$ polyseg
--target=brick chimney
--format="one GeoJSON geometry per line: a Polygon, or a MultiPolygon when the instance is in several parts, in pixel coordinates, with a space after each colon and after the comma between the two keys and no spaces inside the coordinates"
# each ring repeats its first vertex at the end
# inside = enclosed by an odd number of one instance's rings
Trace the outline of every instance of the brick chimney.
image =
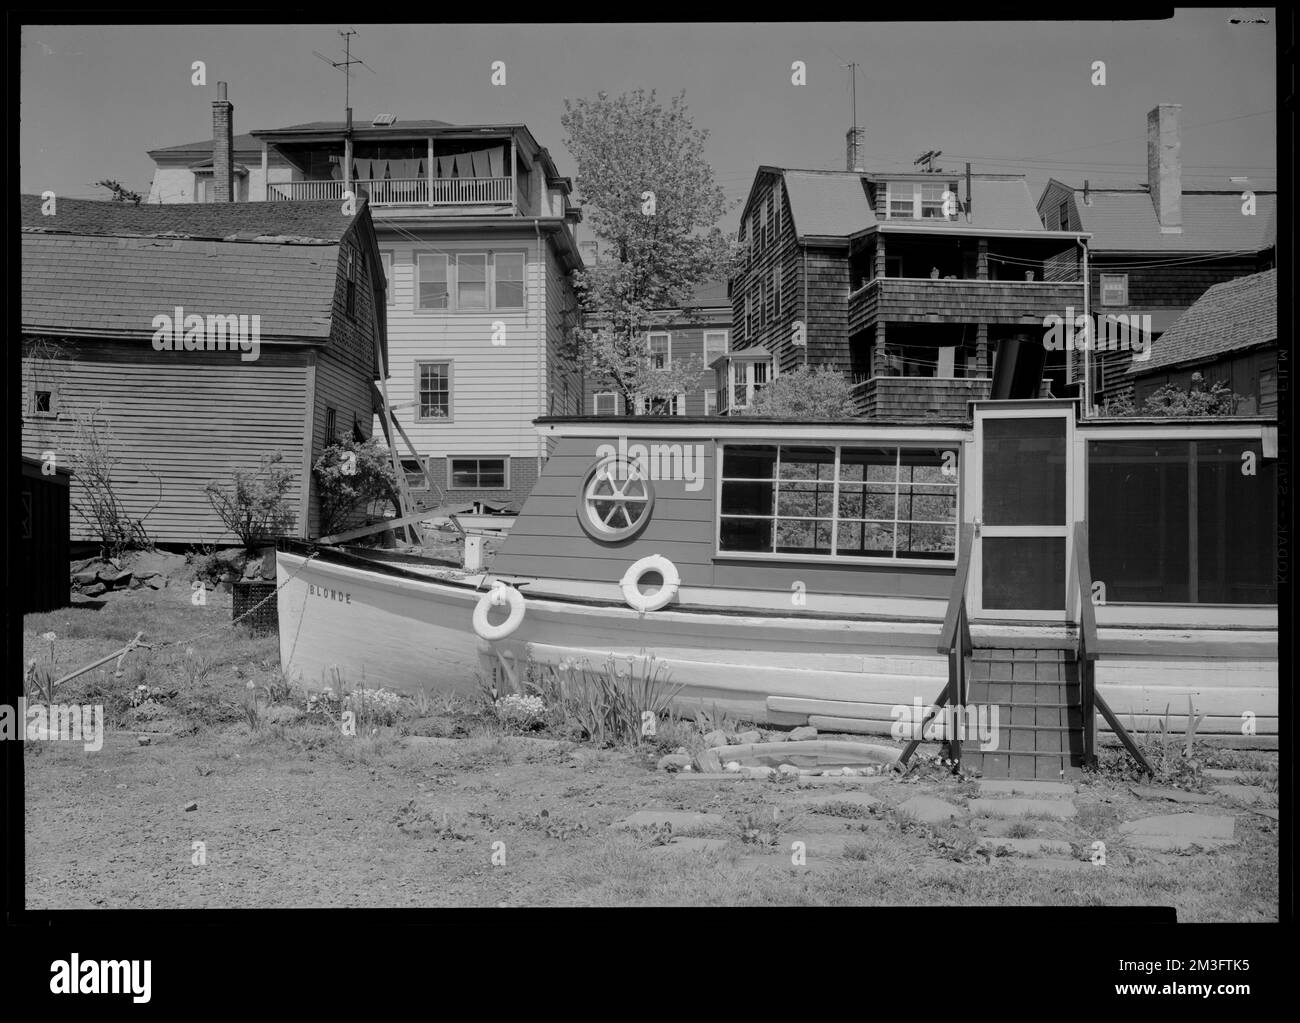
{"type": "Polygon", "coordinates": [[[213,117],[213,184],[214,202],[234,202],[233,131],[233,106],[227,99],[227,82],[217,82],[218,99],[212,103],[213,117]]]}
{"type": "Polygon", "coordinates": [[[1149,112],[1147,122],[1148,183],[1153,204],[1163,233],[1181,233],[1181,147],[1179,131],[1180,104],[1160,104],[1149,112]]]}
{"type": "Polygon", "coordinates": [[[858,127],[852,127],[846,134],[846,171],[862,173],[864,169],[862,156],[864,147],[865,135],[865,129],[858,127]]]}

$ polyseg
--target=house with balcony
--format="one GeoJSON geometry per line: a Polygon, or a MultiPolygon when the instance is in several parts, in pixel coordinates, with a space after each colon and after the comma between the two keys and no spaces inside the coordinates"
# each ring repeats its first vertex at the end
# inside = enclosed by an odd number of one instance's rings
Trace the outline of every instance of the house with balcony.
{"type": "Polygon", "coordinates": [[[579,413],[583,407],[583,376],[574,345],[578,306],[568,275],[582,264],[576,231],[582,214],[570,200],[572,185],[524,124],[462,124],[380,115],[368,120],[317,121],[234,135],[232,107],[221,84],[213,106],[213,140],[151,150],[156,166],[150,202],[242,201],[275,203],[314,200],[343,202],[346,191],[367,200],[387,277],[388,362],[381,386],[400,430],[396,437],[416,500],[428,505],[519,504],[531,489],[547,452],[531,421],[541,415],[579,413]]]}
{"type": "MultiPolygon", "coordinates": [[[[708,416],[720,412],[719,400],[725,401],[713,384],[713,364],[726,357],[730,349],[731,307],[724,281],[710,281],[698,287],[680,309],[658,311],[653,314],[645,332],[645,344],[652,366],[663,368],[672,362],[687,361],[700,366],[700,385],[667,401],[637,398],[633,414],[660,414],[680,416],[708,416]]],[[[620,416],[628,413],[623,395],[589,369],[584,375],[584,414],[602,416],[620,416]]],[[[594,257],[593,242],[584,242],[586,257],[594,257]]]]}
{"type": "MultiPolygon", "coordinates": [[[[990,397],[992,363],[999,344],[1010,338],[1042,341],[1045,317],[1083,309],[1082,236],[1079,231],[1050,229],[1041,224],[1024,176],[974,173],[805,170],[762,166],[742,213],[739,237],[747,252],[741,269],[731,281],[734,343],[731,360],[719,377],[719,386],[746,392],[801,364],[828,365],[853,377],[860,414],[880,419],[967,418],[969,401],[990,397]]],[[[1062,394],[1066,383],[1065,352],[1048,352],[1042,392],[1062,394]]]]}
{"type": "MultiPolygon", "coordinates": [[[[1159,104],[1147,114],[1147,181],[1082,181],[1075,185],[1051,178],[1037,202],[1038,217],[1046,228],[1087,232],[1091,311],[1094,316],[1126,316],[1150,327],[1147,342],[1157,349],[1160,337],[1209,289],[1217,284],[1258,273],[1275,265],[1277,191],[1258,188],[1247,179],[1185,180],[1181,161],[1180,104],[1159,104]]],[[[1140,353],[1120,348],[1095,351],[1087,359],[1090,405],[1104,409],[1114,399],[1134,398],[1133,382],[1142,372],[1140,353]]],[[[1081,381],[1085,373],[1082,352],[1075,355],[1070,376],[1081,381]]]]}

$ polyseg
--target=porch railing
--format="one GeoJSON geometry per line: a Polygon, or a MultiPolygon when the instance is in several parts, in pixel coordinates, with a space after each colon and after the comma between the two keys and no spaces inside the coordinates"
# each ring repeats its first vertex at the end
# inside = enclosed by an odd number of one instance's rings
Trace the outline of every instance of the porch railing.
{"type": "MultiPolygon", "coordinates": [[[[356,179],[349,186],[355,194],[367,193],[372,205],[448,205],[509,204],[514,198],[513,180],[508,177],[468,178],[421,178],[406,179],[356,179]]],[[[273,201],[316,200],[341,200],[346,187],[342,180],[310,180],[306,181],[271,182],[268,187],[268,198],[273,201]]]]}
{"type": "Polygon", "coordinates": [[[1095,669],[1099,648],[1095,610],[1092,601],[1092,579],[1090,565],[1087,523],[1077,522],[1074,531],[1074,566],[1080,601],[1080,619],[1077,663],[1079,672],[1085,763],[1092,767],[1096,762],[1096,715],[1099,711],[1134,761],[1150,776],[1154,776],[1154,771],[1142,752],[1096,688],[1095,669]]]}
{"type": "MultiPolygon", "coordinates": [[[[905,766],[922,740],[921,733],[949,702],[959,710],[966,705],[969,662],[973,649],[966,605],[966,591],[970,568],[974,535],[974,524],[964,523],[960,533],[960,552],[945,618],[937,648],[938,652],[948,656],[948,681],[911,740],[900,755],[899,763],[905,766]]],[[[961,758],[961,742],[956,729],[948,737],[951,758],[959,763],[961,758]]]]}

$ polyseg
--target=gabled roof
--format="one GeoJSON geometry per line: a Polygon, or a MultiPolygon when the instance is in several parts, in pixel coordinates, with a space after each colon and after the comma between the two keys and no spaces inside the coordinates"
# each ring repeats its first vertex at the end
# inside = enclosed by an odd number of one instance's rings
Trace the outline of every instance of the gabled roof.
{"type": "Polygon", "coordinates": [[[42,215],[43,200],[37,195],[22,195],[20,203],[22,232],[125,236],[174,237],[220,240],[251,240],[258,238],[290,240],[297,244],[336,243],[352,228],[355,217],[341,213],[341,204],[335,200],[284,202],[257,202],[144,204],[59,198],[54,215],[42,215]]]}
{"type": "Polygon", "coordinates": [[[1204,361],[1227,353],[1277,341],[1277,270],[1271,270],[1218,284],[1210,288],[1164,333],[1153,343],[1151,357],[1143,362],[1134,361],[1127,372],[1139,375],[1170,366],[1204,361]]]}
{"type": "Polygon", "coordinates": [[[742,215],[744,219],[762,174],[779,174],[784,180],[796,232],[800,239],[811,236],[846,238],[874,229],[932,234],[938,233],[1021,232],[1037,235],[1061,234],[1045,230],[1023,175],[973,174],[971,181],[971,220],[963,215],[952,221],[928,220],[878,219],[872,204],[869,186],[882,189],[889,180],[956,181],[959,201],[965,200],[965,175],[956,172],[918,175],[914,168],[909,172],[868,171],[864,172],[810,170],[761,166],[742,215]]]}
{"type": "Polygon", "coordinates": [[[62,333],[109,337],[152,337],[154,316],[173,315],[176,306],[196,315],[260,315],[262,337],[326,341],[330,333],[340,240],[369,214],[363,205],[356,217],[343,216],[338,202],[141,205],[60,199],[54,216],[41,216],[39,196],[22,196],[22,330],[27,333],[62,333]]]}
{"type": "Polygon", "coordinates": [[[1089,204],[1083,203],[1083,189],[1052,179],[1046,188],[1056,186],[1075,193],[1075,204],[1083,230],[1093,234],[1090,246],[1093,252],[1132,251],[1259,252],[1273,245],[1277,210],[1276,192],[1254,189],[1257,210],[1254,215],[1243,215],[1242,189],[1227,191],[1184,190],[1181,197],[1182,232],[1162,233],[1149,190],[1146,186],[1104,189],[1089,185],[1089,204]]]}

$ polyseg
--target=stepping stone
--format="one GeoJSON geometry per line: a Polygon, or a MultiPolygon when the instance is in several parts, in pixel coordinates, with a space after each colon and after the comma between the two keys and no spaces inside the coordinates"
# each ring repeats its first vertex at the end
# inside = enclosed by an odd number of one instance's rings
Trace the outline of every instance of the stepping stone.
{"type": "Polygon", "coordinates": [[[1007,779],[981,780],[978,788],[982,795],[992,795],[1015,794],[1037,796],[1073,795],[1077,790],[1073,784],[1051,781],[1042,781],[1007,779]]]}
{"type": "Polygon", "coordinates": [[[1131,791],[1140,798],[1149,799],[1163,799],[1183,803],[1214,803],[1214,798],[1207,794],[1195,793],[1169,788],[1160,788],[1149,786],[1131,786],[1131,791]]]}
{"type": "Polygon", "coordinates": [[[1228,816],[1216,816],[1194,813],[1183,813],[1148,817],[1121,824],[1119,829],[1127,838],[1128,843],[1144,848],[1163,850],[1181,850],[1196,845],[1209,849],[1232,843],[1234,839],[1235,818],[1228,816]]]}
{"type": "Polygon", "coordinates": [[[1260,787],[1241,784],[1214,785],[1213,791],[1245,803],[1265,802],[1272,794],[1260,787]]]}
{"type": "Polygon", "coordinates": [[[880,798],[868,792],[856,791],[845,791],[843,792],[832,792],[801,796],[799,805],[811,807],[846,803],[865,808],[881,804],[880,798]]]}
{"type": "Polygon", "coordinates": [[[968,802],[968,811],[974,815],[996,817],[1018,817],[1032,815],[1041,815],[1059,818],[1075,817],[1077,811],[1073,803],[1067,800],[1049,799],[1007,798],[1009,799],[973,799],[968,802]]]}
{"type": "Polygon", "coordinates": [[[654,847],[653,851],[657,853],[710,853],[720,851],[728,846],[728,841],[724,839],[716,839],[685,837],[674,837],[666,845],[654,847]]]}
{"type": "Polygon", "coordinates": [[[925,823],[940,823],[963,815],[963,810],[937,797],[918,795],[909,799],[896,808],[896,813],[925,823]]]}
{"type": "Polygon", "coordinates": [[[888,780],[888,775],[860,776],[830,776],[806,775],[799,778],[797,784],[798,788],[821,787],[850,789],[869,786],[888,780]]]}
{"type": "Polygon", "coordinates": [[[981,839],[981,845],[995,850],[1000,847],[1005,847],[1018,854],[1026,856],[1040,856],[1045,853],[1060,854],[1070,858],[1072,850],[1069,842],[1057,839],[1035,838],[1024,838],[986,837],[981,839]]]}
{"type": "Polygon", "coordinates": [[[675,832],[706,827],[720,826],[724,824],[723,818],[717,814],[664,810],[641,810],[620,821],[613,823],[612,828],[620,829],[653,828],[667,826],[675,832]]]}

